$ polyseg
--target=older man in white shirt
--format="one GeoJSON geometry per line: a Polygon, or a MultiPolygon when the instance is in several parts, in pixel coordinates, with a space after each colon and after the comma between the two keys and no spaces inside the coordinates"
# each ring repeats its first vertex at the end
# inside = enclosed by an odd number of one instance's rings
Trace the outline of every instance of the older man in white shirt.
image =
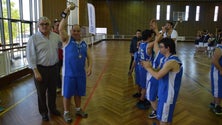
{"type": "Polygon", "coordinates": [[[58,44],[60,40],[60,39],[59,35],[53,32],[51,32],[51,21],[46,17],[40,17],[38,24],[39,31],[35,34],[30,37],[26,48],[27,55],[27,59],[29,66],[33,71],[34,75],[34,80],[37,91],[38,99],[38,103],[39,111],[42,116],[42,120],[44,121],[48,121],[49,119],[48,114],[48,110],[52,114],[59,116],[61,115],[59,111],[56,108],[56,91],[58,79],[58,48],[58,44]],[[47,107],[47,103],[48,101],[48,105],[47,107]]]}

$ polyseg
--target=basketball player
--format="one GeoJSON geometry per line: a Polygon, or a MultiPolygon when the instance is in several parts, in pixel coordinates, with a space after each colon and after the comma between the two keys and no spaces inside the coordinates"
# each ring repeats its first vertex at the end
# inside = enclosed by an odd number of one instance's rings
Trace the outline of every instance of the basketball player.
{"type": "Polygon", "coordinates": [[[62,14],[62,19],[59,26],[59,31],[61,39],[63,43],[64,58],[63,59],[64,63],[63,64],[63,80],[62,95],[64,96],[63,100],[64,108],[64,117],[65,121],[69,123],[73,121],[70,115],[70,111],[71,97],[74,96],[74,100],[76,108],[76,115],[85,118],[89,115],[81,109],[81,96],[85,96],[86,92],[86,74],[88,77],[91,73],[92,65],[92,61],[90,51],[85,41],[81,40],[80,32],[81,30],[80,26],[78,24],[74,24],[71,29],[70,32],[71,36],[69,36],[67,32],[65,27],[67,26],[68,18],[68,17],[70,13],[70,7],[66,8],[62,14]],[[87,60],[87,68],[85,72],[85,63],[87,60]]]}
{"type": "MultiPolygon", "coordinates": [[[[153,109],[150,115],[148,115],[148,118],[156,118],[157,116],[156,109],[157,111],[157,97],[158,87],[159,81],[149,73],[147,75],[147,80],[146,97],[149,102],[150,102],[153,109]]],[[[154,41],[153,52],[154,50],[154,55],[155,55],[152,61],[152,65],[153,69],[158,70],[159,70],[160,61],[163,56],[164,58],[164,55],[160,53],[160,51],[158,43],[162,38],[162,34],[159,34],[159,33],[156,20],[152,19],[150,22],[150,29],[151,29],[155,32],[156,36],[154,41]]]]}
{"type": "Polygon", "coordinates": [[[212,95],[214,99],[212,103],[210,103],[210,106],[213,111],[214,111],[216,115],[222,115],[222,109],[220,105],[222,97],[222,45],[221,43],[216,46],[218,47],[216,47],[212,58],[211,75],[211,83],[212,95]]]}
{"type": "Polygon", "coordinates": [[[172,39],[168,38],[163,38],[159,43],[160,52],[165,56],[161,59],[160,70],[158,71],[154,70],[152,67],[151,63],[147,61],[143,61],[142,64],[145,69],[154,77],[158,80],[159,80],[158,95],[158,99],[159,99],[158,103],[157,112],[157,118],[160,122],[160,125],[170,125],[172,124],[173,114],[176,103],[180,88],[181,84],[183,70],[182,63],[179,58],[174,54],[176,54],[176,50],[175,43],[172,39]]]}
{"type": "MultiPolygon", "coordinates": [[[[155,33],[150,30],[144,30],[142,33],[142,43],[141,41],[139,49],[140,57],[140,61],[151,60],[152,56],[152,44],[154,44],[150,42],[152,41],[154,34],[155,33]]],[[[139,71],[140,77],[139,75],[140,80],[139,85],[140,83],[141,91],[141,95],[138,103],[136,104],[139,109],[148,109],[150,105],[150,103],[145,99],[146,89],[146,81],[147,73],[146,69],[144,69],[140,64],[139,71]]]]}

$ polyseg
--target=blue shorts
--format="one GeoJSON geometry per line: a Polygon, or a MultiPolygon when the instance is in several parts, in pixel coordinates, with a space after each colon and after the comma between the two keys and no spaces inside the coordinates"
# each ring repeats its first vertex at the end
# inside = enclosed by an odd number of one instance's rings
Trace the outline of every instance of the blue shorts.
{"type": "Polygon", "coordinates": [[[135,69],[135,81],[138,86],[140,86],[140,78],[139,69],[135,69]]]}
{"type": "Polygon", "coordinates": [[[85,96],[86,94],[86,76],[80,76],[76,77],[63,77],[63,81],[62,94],[65,98],[71,98],[73,96],[85,96]]]}
{"type": "Polygon", "coordinates": [[[141,88],[145,89],[146,87],[147,71],[147,70],[143,68],[141,68],[139,72],[140,72],[140,77],[139,75],[140,79],[140,83],[139,83],[141,88]]]}
{"type": "Polygon", "coordinates": [[[211,92],[213,96],[214,97],[218,98],[222,98],[222,76],[221,76],[219,71],[215,68],[212,70],[211,68],[211,92]]]}
{"type": "Polygon", "coordinates": [[[159,81],[153,77],[151,77],[150,80],[146,81],[148,82],[147,85],[146,92],[146,96],[147,100],[151,101],[155,101],[157,98],[158,91],[158,87],[159,81]]]}

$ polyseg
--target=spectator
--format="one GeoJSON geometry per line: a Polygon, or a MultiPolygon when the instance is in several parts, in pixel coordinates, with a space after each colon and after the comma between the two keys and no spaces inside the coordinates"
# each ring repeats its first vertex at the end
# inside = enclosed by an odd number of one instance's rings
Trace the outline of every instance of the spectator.
{"type": "Polygon", "coordinates": [[[220,44],[222,41],[222,30],[220,28],[217,32],[216,37],[217,44],[220,44]]]}

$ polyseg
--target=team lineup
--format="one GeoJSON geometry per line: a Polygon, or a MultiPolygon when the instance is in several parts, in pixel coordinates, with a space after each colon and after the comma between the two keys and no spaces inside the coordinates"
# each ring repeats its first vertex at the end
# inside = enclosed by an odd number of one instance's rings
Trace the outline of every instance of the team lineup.
{"type": "MultiPolygon", "coordinates": [[[[39,32],[31,36],[27,44],[27,58],[29,66],[33,71],[34,75],[34,80],[38,97],[38,103],[39,111],[44,121],[49,121],[48,111],[49,112],[60,117],[61,113],[56,108],[56,86],[53,84],[59,81],[60,68],[62,67],[61,91],[63,98],[63,105],[64,109],[63,118],[68,123],[72,123],[72,117],[70,114],[71,97],[74,96],[75,108],[75,114],[83,118],[87,118],[88,114],[81,109],[81,97],[86,95],[86,77],[91,75],[92,71],[92,57],[88,46],[85,41],[82,41],[81,34],[81,27],[77,24],[72,25],[69,36],[67,32],[67,24],[70,11],[76,8],[71,5],[62,12],[62,19],[59,23],[58,29],[58,33],[51,31],[51,21],[46,17],[40,17],[38,23],[39,32]],[[59,46],[58,45],[62,43],[62,57],[63,63],[61,67],[58,63],[59,59],[58,54],[59,46]],[[46,98],[46,93],[48,94],[46,98]]],[[[165,26],[161,27],[160,32],[156,20],[152,19],[149,23],[149,28],[143,31],[139,30],[136,31],[136,36],[132,38],[130,48],[131,60],[128,75],[135,74],[135,82],[138,87],[138,92],[132,95],[140,100],[135,105],[140,109],[147,109],[151,106],[152,110],[148,117],[149,118],[157,118],[159,122],[158,125],[171,125],[173,120],[173,115],[180,90],[183,74],[183,65],[181,59],[176,55],[177,49],[177,40],[178,34],[172,22],[167,22],[165,26]]],[[[222,109],[220,105],[222,96],[222,46],[220,42],[217,46],[212,57],[211,78],[211,84],[213,101],[209,105],[216,115],[222,115],[222,109]]]]}

